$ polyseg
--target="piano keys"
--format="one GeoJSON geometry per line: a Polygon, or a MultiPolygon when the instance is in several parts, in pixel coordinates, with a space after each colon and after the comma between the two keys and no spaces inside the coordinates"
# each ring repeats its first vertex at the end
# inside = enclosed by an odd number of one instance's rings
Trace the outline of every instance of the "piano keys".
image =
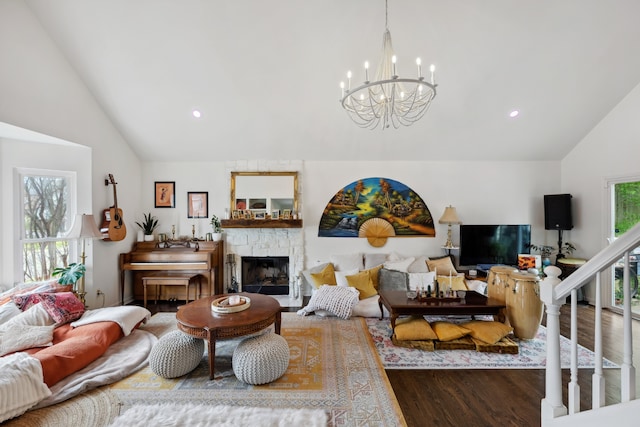
{"type": "Polygon", "coordinates": [[[142,299],[144,290],[142,283],[142,276],[151,272],[160,272],[170,274],[202,274],[202,297],[224,293],[224,252],[223,241],[199,241],[188,244],[184,242],[174,245],[155,242],[135,242],[131,252],[120,254],[119,259],[121,304],[124,305],[124,295],[126,276],[126,271],[132,271],[133,294],[135,299],[142,299]]]}

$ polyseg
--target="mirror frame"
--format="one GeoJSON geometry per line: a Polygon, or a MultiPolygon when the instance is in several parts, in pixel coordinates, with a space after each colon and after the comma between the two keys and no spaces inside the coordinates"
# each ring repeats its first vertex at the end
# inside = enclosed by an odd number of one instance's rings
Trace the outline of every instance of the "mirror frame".
{"type": "Polygon", "coordinates": [[[235,209],[236,191],[236,176],[259,177],[263,177],[267,178],[271,176],[291,176],[293,179],[293,212],[298,213],[298,172],[235,172],[231,171],[230,192],[230,213],[235,209]]]}

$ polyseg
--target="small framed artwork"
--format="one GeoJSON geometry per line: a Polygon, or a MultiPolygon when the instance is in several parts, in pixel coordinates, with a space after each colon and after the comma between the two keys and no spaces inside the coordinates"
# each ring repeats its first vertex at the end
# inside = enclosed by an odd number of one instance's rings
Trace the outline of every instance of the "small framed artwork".
{"type": "Polygon", "coordinates": [[[291,219],[291,210],[289,209],[284,209],[283,212],[283,219],[287,219],[285,220],[291,219]]]}
{"type": "Polygon", "coordinates": [[[232,213],[232,219],[239,219],[243,217],[242,212],[241,210],[233,210],[232,213]]]}
{"type": "Polygon", "coordinates": [[[250,210],[245,210],[244,213],[244,218],[247,219],[252,219],[252,211],[250,210]]]}
{"type": "Polygon", "coordinates": [[[187,218],[208,218],[208,192],[187,192],[188,202],[187,207],[188,205],[187,218]]]}
{"type": "Polygon", "coordinates": [[[264,211],[256,211],[255,214],[255,219],[258,220],[262,220],[266,219],[266,212],[264,211]]]}
{"type": "Polygon", "coordinates": [[[161,182],[157,181],[154,183],[155,199],[155,208],[175,208],[175,182],[161,182]]]}
{"type": "Polygon", "coordinates": [[[280,211],[276,209],[277,210],[272,210],[271,219],[278,220],[280,216],[280,211]]]}

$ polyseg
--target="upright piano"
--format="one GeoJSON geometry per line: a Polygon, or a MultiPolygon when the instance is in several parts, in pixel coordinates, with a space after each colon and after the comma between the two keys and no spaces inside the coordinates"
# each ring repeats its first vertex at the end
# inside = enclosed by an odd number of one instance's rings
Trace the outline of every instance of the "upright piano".
{"type": "Polygon", "coordinates": [[[119,259],[121,301],[124,306],[124,296],[126,272],[132,270],[133,293],[135,298],[141,297],[143,291],[142,278],[146,273],[159,272],[170,274],[201,274],[202,297],[224,293],[224,241],[168,241],[166,242],[135,242],[132,251],[120,254],[119,259]]]}

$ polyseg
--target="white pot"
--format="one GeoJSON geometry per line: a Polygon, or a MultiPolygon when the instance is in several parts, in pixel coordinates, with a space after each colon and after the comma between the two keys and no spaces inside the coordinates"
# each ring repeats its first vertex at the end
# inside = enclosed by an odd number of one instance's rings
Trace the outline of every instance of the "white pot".
{"type": "Polygon", "coordinates": [[[155,240],[155,236],[153,235],[144,235],[144,241],[153,241],[155,240]]]}
{"type": "Polygon", "coordinates": [[[222,238],[222,233],[212,233],[212,240],[215,241],[220,241],[222,238]]]}

